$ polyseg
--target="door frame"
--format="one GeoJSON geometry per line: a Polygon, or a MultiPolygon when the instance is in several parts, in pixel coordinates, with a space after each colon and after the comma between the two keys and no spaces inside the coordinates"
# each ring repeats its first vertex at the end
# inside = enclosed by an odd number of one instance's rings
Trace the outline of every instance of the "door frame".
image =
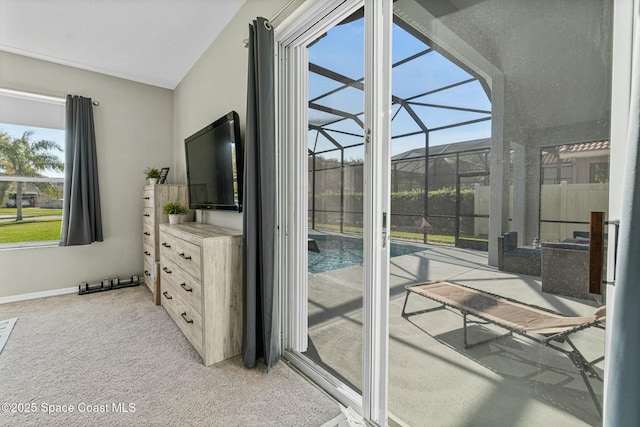
{"type": "Polygon", "coordinates": [[[275,29],[274,40],[277,54],[276,90],[278,181],[278,204],[277,283],[280,290],[283,356],[296,368],[320,385],[344,405],[352,407],[366,419],[378,425],[386,425],[388,414],[388,316],[389,294],[388,274],[390,207],[391,50],[392,2],[372,0],[331,0],[305,3],[275,29]],[[363,226],[364,251],[362,396],[302,354],[307,347],[307,270],[308,198],[307,146],[299,143],[307,139],[307,85],[308,61],[306,45],[364,5],[365,9],[365,81],[370,82],[365,89],[365,146],[363,226]]]}
{"type": "MultiPolygon", "coordinates": [[[[306,218],[294,209],[294,202],[300,194],[289,192],[288,180],[300,172],[290,162],[296,158],[296,153],[289,153],[285,141],[296,134],[286,114],[296,97],[291,93],[282,94],[278,87],[287,82],[288,74],[296,68],[286,64],[299,53],[293,51],[293,57],[284,55],[283,43],[292,42],[304,32],[299,22],[311,22],[314,15],[316,22],[338,7],[345,7],[346,1],[330,0],[324,1],[306,1],[276,28],[276,45],[278,73],[276,83],[278,125],[278,200],[277,283],[281,291],[282,325],[291,329],[283,329],[283,349],[295,342],[296,325],[289,325],[291,307],[287,302],[300,299],[300,295],[286,286],[299,272],[287,262],[286,253],[297,245],[306,258],[306,241],[304,247],[293,238],[302,218],[306,224],[306,218]],[[293,223],[287,222],[292,218],[297,218],[293,223]]],[[[624,153],[626,145],[626,125],[629,113],[629,98],[632,69],[631,55],[634,31],[638,31],[638,3],[632,0],[618,0],[614,4],[613,47],[613,69],[611,109],[611,137],[612,145],[611,162],[620,165],[624,164],[624,153]]],[[[339,390],[340,385],[329,379],[311,365],[296,361],[296,354],[284,349],[283,354],[302,371],[327,390],[333,387],[336,392],[331,394],[344,396],[341,402],[357,409],[358,401],[362,412],[362,399],[348,390],[339,390]]],[[[609,204],[610,217],[617,218],[620,211],[620,191],[616,191],[624,175],[624,167],[611,171],[611,189],[609,204]]],[[[499,70],[486,63],[494,99],[502,100],[504,91],[504,78],[499,70]]],[[[493,104],[494,115],[492,126],[492,136],[502,141],[501,123],[504,106],[493,104]]],[[[496,215],[491,214],[490,227],[499,230],[509,216],[501,206],[496,215]]],[[[437,26],[437,21],[420,17],[425,12],[415,8],[415,14],[409,13],[404,17],[419,27],[421,22],[432,22],[437,26]]],[[[497,171],[503,187],[507,188],[500,166],[500,153],[495,153],[491,159],[491,171],[497,171]]],[[[608,299],[613,300],[615,290],[612,268],[607,275],[607,287],[608,299]]],[[[297,119],[306,118],[306,111],[290,110],[292,117],[297,119]]],[[[605,355],[609,355],[612,345],[609,334],[607,334],[605,355]]],[[[609,262],[613,264],[614,248],[610,247],[608,252],[609,262]]],[[[495,197],[500,195],[500,191],[492,193],[492,202],[496,201],[495,197]]],[[[609,372],[608,358],[605,358],[605,372],[609,372]]],[[[474,62],[482,63],[483,58],[476,58],[474,62]]],[[[443,27],[437,31],[446,32],[447,28],[443,27]]],[[[607,386],[605,381],[605,400],[607,395],[607,386]]],[[[501,143],[497,148],[503,148],[501,143]]]]}
{"type": "Polygon", "coordinates": [[[391,53],[393,14],[393,1],[365,0],[365,100],[365,156],[363,192],[364,196],[364,248],[365,278],[364,282],[363,361],[363,407],[365,419],[386,426],[388,415],[388,357],[389,335],[389,271],[391,215],[390,193],[391,189],[391,113],[392,109],[391,84],[391,53]]]}

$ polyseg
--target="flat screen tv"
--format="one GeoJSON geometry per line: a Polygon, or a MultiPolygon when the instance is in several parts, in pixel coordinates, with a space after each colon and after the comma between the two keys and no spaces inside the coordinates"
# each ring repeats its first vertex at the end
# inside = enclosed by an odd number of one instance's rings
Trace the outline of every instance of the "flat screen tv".
{"type": "Polygon", "coordinates": [[[231,210],[242,211],[242,192],[244,147],[240,137],[239,120],[237,112],[233,111],[185,139],[187,178],[189,197],[189,205],[190,209],[215,210],[231,210]]]}

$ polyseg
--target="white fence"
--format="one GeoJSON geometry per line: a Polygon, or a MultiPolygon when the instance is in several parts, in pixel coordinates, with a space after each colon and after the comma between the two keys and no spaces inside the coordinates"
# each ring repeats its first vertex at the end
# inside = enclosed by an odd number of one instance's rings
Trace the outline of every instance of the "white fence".
{"type": "MultiPolygon", "coordinates": [[[[558,184],[543,185],[541,190],[540,237],[541,241],[559,241],[573,237],[573,231],[589,231],[588,224],[549,223],[543,221],[572,221],[589,223],[590,211],[599,211],[608,213],[609,184],[569,184],[562,182],[558,184]]],[[[476,185],[474,202],[475,214],[489,214],[489,199],[490,191],[489,186],[482,186],[476,185]]],[[[488,235],[488,220],[480,218],[475,220],[475,236],[488,235]]],[[[509,216],[513,219],[513,206],[510,202],[509,216]]],[[[513,185],[510,192],[510,201],[513,201],[513,185]]]]}

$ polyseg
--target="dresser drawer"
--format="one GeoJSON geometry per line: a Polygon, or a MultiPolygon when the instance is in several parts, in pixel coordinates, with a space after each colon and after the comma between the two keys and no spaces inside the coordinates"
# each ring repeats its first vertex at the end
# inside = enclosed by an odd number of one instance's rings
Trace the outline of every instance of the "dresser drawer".
{"type": "Polygon", "coordinates": [[[159,263],[149,257],[145,257],[144,262],[144,281],[147,286],[151,291],[153,295],[153,300],[156,305],[160,305],[160,285],[159,281],[160,279],[158,271],[159,267],[159,263]]]}
{"type": "Polygon", "coordinates": [[[144,280],[145,284],[149,287],[151,291],[155,293],[155,284],[157,279],[156,274],[155,268],[156,263],[146,257],[144,259],[144,280]]]}
{"type": "Polygon", "coordinates": [[[146,238],[149,238],[154,239],[155,235],[155,232],[153,228],[153,225],[144,223],[142,225],[142,234],[146,240],[146,238]]]}
{"type": "Polygon", "coordinates": [[[161,272],[163,290],[171,289],[173,293],[179,295],[190,307],[201,315],[202,313],[202,288],[200,280],[193,277],[189,274],[185,272],[173,262],[163,257],[163,264],[161,272]]]}
{"type": "Polygon", "coordinates": [[[143,223],[143,237],[144,241],[150,242],[155,241],[155,237],[154,228],[153,226],[145,223],[143,223]]]}
{"type": "Polygon", "coordinates": [[[154,191],[152,187],[151,189],[147,189],[143,191],[143,197],[142,195],[143,203],[143,207],[147,207],[152,208],[154,207],[154,191]]]}
{"type": "Polygon", "coordinates": [[[145,236],[145,237],[142,241],[142,255],[144,255],[144,261],[150,260],[155,261],[155,250],[153,246],[153,242],[145,236]]]}
{"type": "Polygon", "coordinates": [[[198,246],[175,237],[161,231],[160,236],[160,251],[162,259],[167,259],[181,266],[181,268],[196,278],[200,279],[201,275],[201,248],[198,246]]]}
{"type": "Polygon", "coordinates": [[[202,317],[190,307],[175,291],[172,287],[166,289],[162,289],[161,301],[170,316],[201,356],[203,356],[202,349],[202,317]]]}
{"type": "Polygon", "coordinates": [[[155,221],[154,220],[154,209],[150,207],[143,207],[143,224],[147,224],[152,227],[153,227],[155,221]]]}

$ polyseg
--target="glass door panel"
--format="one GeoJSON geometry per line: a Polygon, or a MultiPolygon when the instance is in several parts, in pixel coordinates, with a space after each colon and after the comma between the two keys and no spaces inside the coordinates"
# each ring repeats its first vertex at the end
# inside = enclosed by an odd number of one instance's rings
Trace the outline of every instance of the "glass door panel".
{"type": "Polygon", "coordinates": [[[312,361],[357,392],[362,393],[363,269],[363,204],[364,132],[361,117],[364,111],[364,9],[360,9],[329,30],[308,46],[309,140],[308,232],[309,246],[307,271],[308,285],[308,348],[303,354],[312,361]]]}
{"type": "MultiPolygon", "coordinates": [[[[574,286],[589,286],[577,279],[586,273],[583,253],[575,252],[570,263],[550,263],[555,277],[545,276],[545,240],[575,240],[584,233],[583,223],[595,206],[606,206],[608,170],[607,162],[610,108],[612,2],[478,0],[471,2],[400,0],[394,2],[392,93],[391,187],[392,221],[389,316],[389,413],[407,425],[528,425],[601,425],[604,328],[589,328],[571,335],[571,343],[556,341],[551,346],[503,327],[499,321],[484,322],[451,304],[444,308],[428,282],[452,282],[452,294],[476,292],[461,304],[507,298],[570,316],[590,316],[603,301],[598,295],[570,294],[574,286]],[[406,291],[406,285],[424,284],[428,296],[406,291]],[[544,240],[542,249],[531,246],[533,241],[544,240]],[[568,283],[563,290],[547,285],[568,283]],[[511,231],[508,245],[503,233],[511,231]]],[[[475,314],[483,315],[484,306],[475,306],[475,314]]]]}

